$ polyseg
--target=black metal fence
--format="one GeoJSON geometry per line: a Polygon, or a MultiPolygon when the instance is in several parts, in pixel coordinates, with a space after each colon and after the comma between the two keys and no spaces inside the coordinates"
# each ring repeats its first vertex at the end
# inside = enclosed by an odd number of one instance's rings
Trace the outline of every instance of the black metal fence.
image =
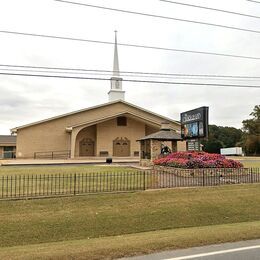
{"type": "Polygon", "coordinates": [[[155,169],[147,171],[113,172],[97,173],[67,174],[44,174],[16,175],[0,176],[0,199],[18,199],[27,198],[46,197],[67,196],[93,193],[116,192],[120,192],[137,191],[151,189],[171,188],[180,187],[210,186],[245,183],[260,183],[260,168],[251,168],[249,169],[198,169],[194,170],[178,169],[155,169]]]}
{"type": "Polygon", "coordinates": [[[158,169],[151,171],[152,183],[151,181],[152,186],[149,188],[164,188],[185,187],[208,186],[213,186],[229,184],[256,183],[260,183],[260,168],[242,168],[238,169],[230,168],[221,168],[187,169],[182,169],[172,168],[174,169],[167,168],[169,169],[158,169]]]}
{"type": "Polygon", "coordinates": [[[93,193],[113,192],[130,191],[142,190],[145,186],[145,180],[146,174],[143,172],[136,171],[138,172],[126,172],[104,173],[94,173],[72,174],[40,174],[20,175],[0,176],[0,199],[20,198],[47,197],[84,194],[93,193]]]}

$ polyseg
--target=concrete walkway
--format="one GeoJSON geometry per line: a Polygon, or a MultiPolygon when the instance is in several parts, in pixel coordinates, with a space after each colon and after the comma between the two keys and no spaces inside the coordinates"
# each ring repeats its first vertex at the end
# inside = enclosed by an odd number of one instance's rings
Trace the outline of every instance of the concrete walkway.
{"type": "Polygon", "coordinates": [[[244,157],[240,156],[224,156],[228,159],[231,159],[241,161],[260,161],[260,156],[254,156],[256,157],[250,156],[242,156],[244,157]]]}
{"type": "MultiPolygon", "coordinates": [[[[0,165],[3,166],[16,166],[37,165],[69,165],[90,164],[102,164],[109,165],[107,164],[106,163],[106,158],[94,157],[96,158],[75,159],[52,159],[54,160],[48,159],[16,159],[4,160],[0,160],[0,165]]],[[[139,157],[115,157],[114,156],[112,165],[117,164],[131,164],[138,166],[139,162],[139,157]]]]}

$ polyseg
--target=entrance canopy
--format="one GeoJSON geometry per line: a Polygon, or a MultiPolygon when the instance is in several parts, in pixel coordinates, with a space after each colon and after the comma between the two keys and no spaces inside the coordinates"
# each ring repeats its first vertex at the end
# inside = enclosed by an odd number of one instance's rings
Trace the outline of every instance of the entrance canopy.
{"type": "Polygon", "coordinates": [[[177,131],[172,130],[168,129],[170,130],[161,129],[161,130],[157,132],[146,136],[138,140],[138,141],[151,140],[171,141],[178,141],[182,140],[181,135],[176,132],[177,131]]]}
{"type": "Polygon", "coordinates": [[[180,134],[173,130],[169,127],[169,123],[162,123],[161,129],[157,132],[146,136],[138,140],[136,140],[140,142],[140,149],[141,159],[140,164],[144,166],[151,164],[154,159],[156,159],[162,155],[166,153],[173,152],[177,151],[177,141],[182,141],[181,134],[180,134]]]}

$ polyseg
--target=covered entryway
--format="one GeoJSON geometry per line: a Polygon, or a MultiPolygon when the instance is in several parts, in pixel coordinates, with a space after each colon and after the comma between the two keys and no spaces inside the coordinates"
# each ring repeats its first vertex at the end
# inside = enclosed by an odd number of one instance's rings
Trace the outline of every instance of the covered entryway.
{"type": "Polygon", "coordinates": [[[122,138],[117,137],[113,142],[113,156],[120,157],[125,157],[130,156],[130,139],[129,141],[126,137],[124,138],[120,137],[122,138]]]}
{"type": "Polygon", "coordinates": [[[81,140],[79,144],[80,151],[79,154],[81,156],[94,156],[94,144],[95,144],[93,140],[89,138],[85,138],[81,140]]]}
{"type": "Polygon", "coordinates": [[[138,140],[140,143],[141,158],[140,163],[141,166],[149,166],[153,165],[153,160],[160,158],[171,152],[177,152],[177,141],[181,141],[182,139],[180,134],[173,130],[169,127],[169,123],[165,122],[163,122],[160,131],[157,132],[144,137],[138,140]],[[167,146],[171,143],[171,147],[167,146]]]}

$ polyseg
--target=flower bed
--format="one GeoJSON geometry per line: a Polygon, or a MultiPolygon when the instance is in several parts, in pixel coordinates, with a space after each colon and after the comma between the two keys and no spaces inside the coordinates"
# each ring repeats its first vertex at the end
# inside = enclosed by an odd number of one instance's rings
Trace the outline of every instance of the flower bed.
{"type": "Polygon", "coordinates": [[[157,159],[153,161],[154,165],[170,167],[179,168],[191,169],[202,168],[242,168],[243,164],[237,161],[230,159],[226,159],[225,156],[218,154],[211,154],[204,152],[175,152],[163,158],[157,159]]]}

